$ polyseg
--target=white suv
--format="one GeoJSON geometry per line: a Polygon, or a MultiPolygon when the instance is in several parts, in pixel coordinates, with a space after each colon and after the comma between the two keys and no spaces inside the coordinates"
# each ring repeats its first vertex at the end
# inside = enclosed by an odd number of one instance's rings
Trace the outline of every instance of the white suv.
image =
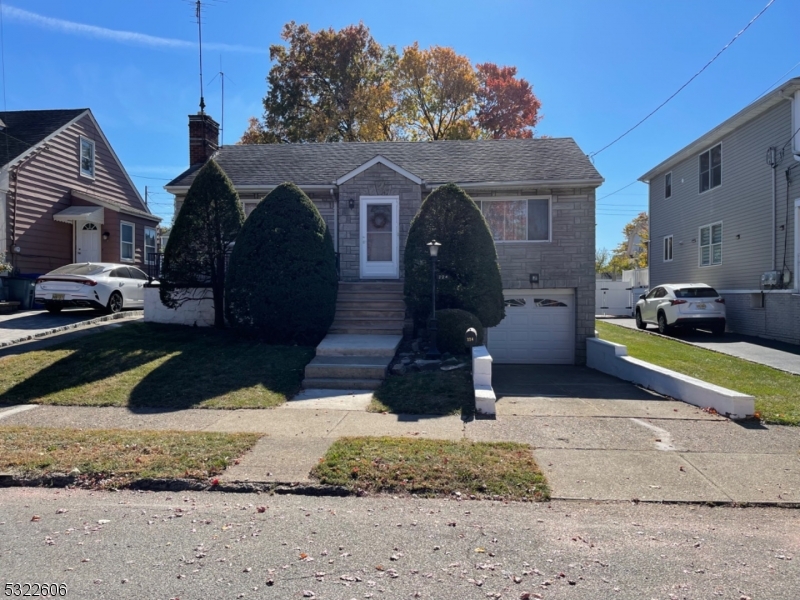
{"type": "Polygon", "coordinates": [[[698,328],[710,329],[714,335],[724,335],[726,323],[725,301],[714,288],[702,283],[689,283],[687,284],[664,284],[654,288],[646,295],[640,296],[635,308],[636,325],[640,329],[646,329],[648,324],[656,324],[660,333],[667,334],[675,327],[698,328]]]}

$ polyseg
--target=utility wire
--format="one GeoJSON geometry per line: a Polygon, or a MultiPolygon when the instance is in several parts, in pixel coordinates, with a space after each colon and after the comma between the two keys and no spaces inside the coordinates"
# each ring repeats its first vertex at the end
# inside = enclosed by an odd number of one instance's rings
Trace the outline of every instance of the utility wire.
{"type": "Polygon", "coordinates": [[[769,0],[768,4],[755,16],[751,19],[749,23],[732,38],[720,51],[697,72],[676,91],[657,107],[637,123],[604,147],[597,151],[589,155],[591,159],[596,156],[622,139],[646,121],[662,108],[675,97],[695,79],[702,73],[729,47],[773,4],[775,0],[769,0]]]}
{"type": "Polygon", "coordinates": [[[786,76],[793,71],[800,65],[800,61],[799,61],[768,87],[755,98],[753,99],[755,100],[762,97],[765,94],[773,89],[776,84],[781,83],[786,76]]]}

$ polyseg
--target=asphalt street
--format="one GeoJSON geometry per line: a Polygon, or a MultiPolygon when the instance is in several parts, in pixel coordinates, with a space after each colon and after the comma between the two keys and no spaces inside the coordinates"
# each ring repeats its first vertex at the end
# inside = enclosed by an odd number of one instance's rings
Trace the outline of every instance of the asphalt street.
{"type": "Polygon", "coordinates": [[[492,598],[601,599],[740,599],[796,600],[800,586],[800,537],[800,512],[786,509],[580,502],[516,503],[398,498],[344,498],[202,493],[105,492],[14,488],[0,490],[0,562],[4,583],[65,583],[69,598],[205,599],[212,598],[308,598],[339,600],[370,598],[481,599],[492,598]]]}

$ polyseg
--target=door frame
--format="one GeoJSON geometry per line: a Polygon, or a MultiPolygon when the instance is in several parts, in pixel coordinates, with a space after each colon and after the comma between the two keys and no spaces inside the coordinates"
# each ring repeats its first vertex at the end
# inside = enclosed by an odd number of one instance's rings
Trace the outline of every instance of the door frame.
{"type": "Polygon", "coordinates": [[[399,279],[400,275],[399,270],[399,195],[388,196],[360,196],[359,203],[359,274],[361,279],[399,279]],[[367,260],[367,222],[366,217],[367,207],[372,204],[392,204],[392,261],[373,262],[370,266],[367,260]]]}
{"type": "Polygon", "coordinates": [[[73,237],[74,241],[73,246],[73,262],[78,262],[77,252],[84,226],[89,223],[94,224],[97,228],[95,234],[97,245],[97,262],[102,262],[102,251],[101,228],[100,224],[96,223],[93,221],[83,221],[75,220],[73,228],[73,237]]]}

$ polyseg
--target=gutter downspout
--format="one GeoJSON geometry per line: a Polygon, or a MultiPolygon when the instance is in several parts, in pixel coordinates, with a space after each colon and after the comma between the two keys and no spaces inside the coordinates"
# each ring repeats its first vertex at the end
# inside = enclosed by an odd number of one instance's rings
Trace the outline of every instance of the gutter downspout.
{"type": "MultiPolygon", "coordinates": [[[[335,191],[333,187],[330,188],[330,193],[333,198],[334,211],[333,228],[333,243],[335,251],[337,258],[339,255],[339,228],[338,224],[339,204],[339,198],[335,191]]],[[[339,260],[336,261],[339,263],[339,260]]]]}
{"type": "Polygon", "coordinates": [[[777,224],[776,220],[777,206],[776,181],[776,176],[777,162],[775,153],[776,149],[774,148],[770,148],[771,156],[772,184],[772,266],[771,270],[776,271],[776,256],[777,252],[776,243],[776,230],[777,224]]]}

